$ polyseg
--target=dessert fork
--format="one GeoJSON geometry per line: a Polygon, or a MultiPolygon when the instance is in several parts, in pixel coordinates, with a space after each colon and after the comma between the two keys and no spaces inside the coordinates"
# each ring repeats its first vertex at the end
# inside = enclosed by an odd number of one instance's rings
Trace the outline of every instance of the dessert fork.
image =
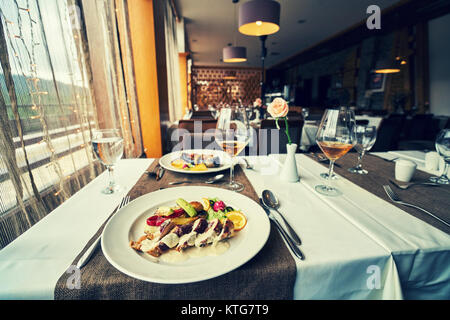
{"type": "Polygon", "coordinates": [[[397,194],[393,191],[389,185],[384,185],[383,187],[386,193],[391,200],[392,201],[398,204],[415,208],[416,209],[420,210],[427,214],[436,219],[450,228],[450,224],[426,210],[413,204],[407,203],[401,200],[397,194]]]}

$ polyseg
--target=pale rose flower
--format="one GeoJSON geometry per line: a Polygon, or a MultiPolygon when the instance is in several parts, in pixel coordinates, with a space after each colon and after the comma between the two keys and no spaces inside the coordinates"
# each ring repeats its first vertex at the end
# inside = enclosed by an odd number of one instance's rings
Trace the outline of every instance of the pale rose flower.
{"type": "Polygon", "coordinates": [[[280,98],[275,98],[272,102],[268,107],[267,110],[272,117],[275,118],[279,118],[286,117],[286,114],[287,116],[289,110],[287,102],[284,99],[280,98]]]}
{"type": "Polygon", "coordinates": [[[256,107],[260,107],[262,104],[262,100],[259,98],[258,98],[254,101],[253,106],[256,107]]]}

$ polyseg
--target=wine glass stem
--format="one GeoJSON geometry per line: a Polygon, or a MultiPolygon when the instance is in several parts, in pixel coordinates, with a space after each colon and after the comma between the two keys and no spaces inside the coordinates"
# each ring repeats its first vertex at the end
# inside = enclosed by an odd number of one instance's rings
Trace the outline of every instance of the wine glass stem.
{"type": "Polygon", "coordinates": [[[448,175],[449,166],[449,162],[447,161],[445,161],[444,170],[442,176],[445,180],[445,178],[449,178],[448,175]]]}
{"type": "Polygon", "coordinates": [[[109,175],[109,182],[108,189],[112,191],[113,190],[115,185],[114,172],[114,167],[111,165],[107,166],[107,167],[109,175]]]}
{"type": "Polygon", "coordinates": [[[330,160],[329,171],[328,173],[327,186],[328,189],[331,189],[331,184],[334,168],[334,164],[335,160],[330,160]]]}
{"type": "Polygon", "coordinates": [[[362,169],[362,160],[365,154],[365,150],[363,150],[360,154],[359,152],[358,158],[358,162],[356,167],[359,169],[362,169]]]}
{"type": "Polygon", "coordinates": [[[233,184],[234,182],[234,161],[235,157],[233,156],[231,159],[230,174],[230,184],[233,184]]]}

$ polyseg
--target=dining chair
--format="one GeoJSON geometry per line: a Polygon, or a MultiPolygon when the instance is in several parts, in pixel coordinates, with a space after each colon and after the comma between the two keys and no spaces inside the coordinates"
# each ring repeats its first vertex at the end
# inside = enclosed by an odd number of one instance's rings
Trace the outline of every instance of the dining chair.
{"type": "Polygon", "coordinates": [[[190,119],[203,119],[201,120],[208,119],[214,119],[213,113],[211,111],[205,110],[202,110],[198,111],[194,111],[190,119]]]}
{"type": "Polygon", "coordinates": [[[382,120],[379,128],[377,134],[377,139],[371,151],[374,152],[385,152],[398,149],[398,143],[404,122],[405,116],[394,116],[382,120]]]}
{"type": "Polygon", "coordinates": [[[185,129],[192,133],[194,133],[195,125],[200,126],[201,130],[201,132],[204,132],[209,129],[213,129],[216,128],[217,122],[217,120],[213,119],[192,119],[192,118],[188,120],[180,120],[178,126],[179,129],[185,129]]]}

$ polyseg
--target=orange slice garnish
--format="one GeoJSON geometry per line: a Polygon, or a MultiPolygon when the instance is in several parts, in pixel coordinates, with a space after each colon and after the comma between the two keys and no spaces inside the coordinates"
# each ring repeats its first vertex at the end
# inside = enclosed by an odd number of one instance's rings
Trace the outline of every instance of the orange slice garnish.
{"type": "Polygon", "coordinates": [[[205,198],[202,198],[203,205],[203,209],[204,211],[208,211],[210,208],[210,203],[209,199],[205,198]]]}
{"type": "Polygon", "coordinates": [[[229,220],[233,222],[235,230],[235,231],[239,231],[243,229],[246,225],[247,223],[247,219],[245,215],[242,212],[238,211],[231,211],[226,214],[226,216],[229,220]]]}

